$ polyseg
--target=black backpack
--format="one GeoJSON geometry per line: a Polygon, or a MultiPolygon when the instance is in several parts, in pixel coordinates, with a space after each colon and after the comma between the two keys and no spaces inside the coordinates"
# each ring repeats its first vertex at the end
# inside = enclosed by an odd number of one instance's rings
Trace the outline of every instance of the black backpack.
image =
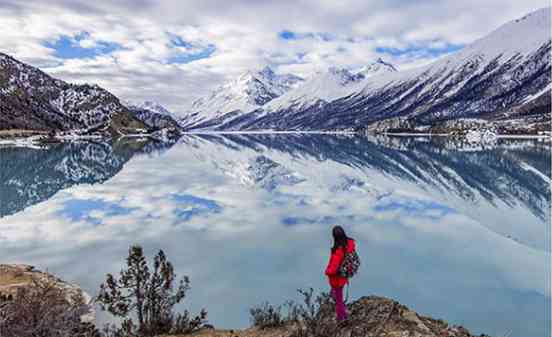
{"type": "Polygon", "coordinates": [[[338,274],[343,277],[350,278],[354,276],[358,271],[361,263],[360,258],[355,249],[353,251],[349,253],[345,251],[345,255],[343,260],[338,270],[338,274]]]}

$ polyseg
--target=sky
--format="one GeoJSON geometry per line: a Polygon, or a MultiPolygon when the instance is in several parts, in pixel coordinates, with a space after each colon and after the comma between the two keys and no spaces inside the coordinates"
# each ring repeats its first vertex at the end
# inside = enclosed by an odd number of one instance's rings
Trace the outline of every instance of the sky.
{"type": "Polygon", "coordinates": [[[419,66],[460,49],[503,24],[549,4],[549,0],[487,0],[483,1],[429,0],[412,1],[398,0],[351,0],[345,1],[323,0],[256,0],[213,1],[151,0],[49,0],[0,0],[0,21],[2,28],[0,51],[38,67],[53,76],[75,83],[96,83],[123,99],[138,103],[147,100],[157,101],[174,112],[184,113],[193,99],[203,96],[222,82],[231,79],[245,71],[269,65],[279,73],[293,73],[303,76],[334,66],[356,68],[381,58],[396,65],[399,70],[419,66]]]}

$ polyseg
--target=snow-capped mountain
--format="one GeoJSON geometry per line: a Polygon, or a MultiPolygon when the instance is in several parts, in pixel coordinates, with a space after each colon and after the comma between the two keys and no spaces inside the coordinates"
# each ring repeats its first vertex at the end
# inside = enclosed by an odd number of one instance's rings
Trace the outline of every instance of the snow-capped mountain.
{"type": "Polygon", "coordinates": [[[388,73],[397,72],[397,68],[393,64],[386,62],[380,57],[377,61],[362,67],[356,70],[355,73],[364,75],[366,78],[377,75],[388,73]]]}
{"type": "MultiPolygon", "coordinates": [[[[282,110],[301,110],[314,106],[319,107],[331,101],[362,89],[362,82],[372,76],[398,71],[395,67],[379,58],[378,60],[354,71],[344,68],[332,67],[325,71],[318,71],[304,81],[296,75],[275,75],[273,71],[267,67],[256,76],[253,72],[248,72],[241,76],[234,82],[222,86],[208,98],[203,98],[198,101],[205,109],[196,115],[203,118],[201,124],[193,124],[194,118],[190,115],[183,118],[183,124],[191,128],[220,129],[223,124],[226,129],[230,124],[232,129],[240,129],[242,123],[248,123],[252,117],[257,118],[267,113],[282,110]],[[282,84],[271,85],[273,95],[263,95],[261,90],[255,90],[243,89],[244,85],[259,84],[251,78],[271,79],[272,83],[277,82],[282,84]],[[208,110],[209,105],[220,106],[218,101],[222,96],[235,98],[240,96],[240,100],[232,100],[230,107],[225,108],[226,114],[208,114],[218,110],[214,107],[208,110]],[[256,94],[252,96],[228,95],[228,92],[251,92],[256,94]],[[255,102],[243,103],[244,100],[258,97],[262,97],[255,102]],[[243,119],[244,113],[248,113],[247,118],[243,119]],[[227,113],[233,111],[240,111],[237,113],[227,113]]],[[[263,85],[262,89],[268,87],[263,85]]]]}
{"type": "Polygon", "coordinates": [[[445,121],[460,118],[512,119],[523,118],[523,122],[540,127],[547,124],[550,119],[550,90],[545,90],[551,83],[551,71],[550,53],[551,48],[550,7],[536,11],[502,26],[488,35],[476,41],[457,52],[442,58],[426,66],[405,71],[380,71],[357,84],[344,89],[340,86],[328,88],[327,82],[312,82],[319,87],[308,91],[307,83],[270,102],[260,110],[256,110],[218,128],[234,130],[324,130],[372,127],[385,129],[394,128],[401,129],[406,120],[408,126],[433,126],[445,121]],[[324,104],[304,104],[305,97],[314,97],[322,91],[331,102],[324,104]],[[530,107],[527,101],[531,96],[530,107]]]}
{"type": "Polygon", "coordinates": [[[179,128],[178,117],[159,103],[151,101],[146,101],[139,104],[134,104],[129,102],[125,102],[126,107],[134,114],[134,116],[150,127],[155,129],[174,128],[179,128]]]}
{"type": "Polygon", "coordinates": [[[157,114],[170,116],[176,119],[176,115],[172,112],[159,103],[154,101],[152,101],[148,100],[143,102],[135,104],[136,103],[129,102],[125,102],[125,105],[129,108],[135,110],[148,110],[157,114]]]}
{"type": "Polygon", "coordinates": [[[317,73],[296,89],[289,92],[263,106],[263,110],[268,111],[276,111],[280,109],[301,109],[318,103],[322,101],[328,102],[354,91],[366,76],[359,73],[354,73],[344,68],[332,67],[326,71],[317,73]]]}
{"type": "Polygon", "coordinates": [[[122,105],[116,97],[107,91],[96,85],[74,85],[51,77],[38,69],[18,61],[7,55],[0,53],[0,129],[54,130],[95,129],[106,129],[112,132],[120,133],[131,132],[136,129],[144,128],[144,124],[132,116],[126,107],[122,105]]]}
{"type": "Polygon", "coordinates": [[[270,112],[287,109],[292,110],[301,110],[317,104],[320,105],[348,95],[361,89],[365,80],[373,76],[386,74],[396,72],[396,68],[392,64],[384,62],[380,57],[378,60],[361,68],[354,72],[344,68],[333,67],[324,72],[319,72],[297,88],[283,95],[263,106],[263,110],[270,112]]]}
{"type": "Polygon", "coordinates": [[[219,120],[223,121],[227,118],[242,113],[251,111],[280,96],[291,89],[295,87],[304,80],[297,76],[290,74],[277,74],[268,66],[259,71],[248,71],[242,74],[235,79],[220,86],[210,93],[208,96],[195,100],[188,109],[189,112],[181,119],[181,125],[186,128],[205,128],[219,120]]]}

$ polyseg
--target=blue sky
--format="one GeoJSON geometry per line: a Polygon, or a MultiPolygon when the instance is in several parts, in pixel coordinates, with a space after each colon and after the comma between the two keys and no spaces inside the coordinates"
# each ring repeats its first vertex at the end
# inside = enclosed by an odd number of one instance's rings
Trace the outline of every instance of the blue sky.
{"type": "Polygon", "coordinates": [[[0,40],[0,51],[39,67],[51,74],[67,81],[97,83],[124,99],[135,101],[153,100],[177,111],[194,99],[205,94],[223,81],[233,78],[244,71],[270,65],[278,72],[287,72],[305,76],[333,66],[356,68],[379,58],[394,64],[399,70],[420,66],[461,48],[509,21],[550,4],[545,0],[486,0],[482,7],[480,1],[424,0],[414,2],[390,0],[386,1],[365,0],[329,1],[304,0],[299,3],[291,0],[261,1],[233,0],[230,7],[213,0],[195,1],[165,0],[161,1],[99,0],[92,2],[81,0],[24,1],[3,0],[0,15],[4,27],[0,40]]]}
{"type": "Polygon", "coordinates": [[[54,56],[63,59],[81,59],[92,58],[103,55],[110,54],[113,52],[122,48],[121,44],[103,41],[98,41],[95,46],[86,48],[81,46],[79,42],[89,37],[89,33],[83,32],[84,33],[79,33],[74,36],[61,35],[54,41],[46,41],[43,46],[54,50],[54,56]]]}

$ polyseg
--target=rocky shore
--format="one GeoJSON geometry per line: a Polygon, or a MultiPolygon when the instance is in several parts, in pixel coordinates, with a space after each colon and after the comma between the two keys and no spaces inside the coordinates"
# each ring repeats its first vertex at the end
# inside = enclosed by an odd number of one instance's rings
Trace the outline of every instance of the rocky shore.
{"type": "MultiPolygon", "coordinates": [[[[344,324],[338,325],[335,331],[328,331],[328,337],[348,337],[352,336],[373,337],[450,337],[476,337],[466,329],[460,326],[450,325],[445,321],[421,315],[396,301],[384,297],[374,296],[365,296],[349,304],[350,319],[344,324]]],[[[263,329],[253,328],[242,330],[227,330],[203,329],[191,335],[200,337],[294,337],[295,326],[286,326],[284,327],[263,329]]],[[[332,321],[334,317],[326,317],[324,319],[332,321]]],[[[166,336],[170,337],[184,337],[182,336],[166,336]]],[[[485,334],[478,337],[485,337],[485,334]]]]}
{"type": "MultiPolygon", "coordinates": [[[[377,296],[365,296],[349,304],[348,309],[350,316],[346,322],[337,324],[334,319],[332,310],[323,312],[318,320],[325,323],[323,330],[327,330],[327,337],[375,336],[396,337],[475,337],[466,329],[460,326],[450,325],[445,321],[421,315],[394,300],[377,296]]],[[[33,279],[53,280],[70,295],[76,292],[83,292],[78,286],[70,284],[52,275],[40,271],[29,265],[0,265],[0,295],[15,295],[20,287],[29,287],[33,285],[33,279]]],[[[210,337],[297,337],[297,323],[271,328],[260,328],[254,327],[242,330],[220,330],[208,325],[198,331],[185,336],[210,337]]],[[[83,294],[88,300],[86,313],[81,319],[94,323],[95,316],[90,296],[83,294]]],[[[182,337],[186,335],[164,336],[162,337],[182,337]]]]}

